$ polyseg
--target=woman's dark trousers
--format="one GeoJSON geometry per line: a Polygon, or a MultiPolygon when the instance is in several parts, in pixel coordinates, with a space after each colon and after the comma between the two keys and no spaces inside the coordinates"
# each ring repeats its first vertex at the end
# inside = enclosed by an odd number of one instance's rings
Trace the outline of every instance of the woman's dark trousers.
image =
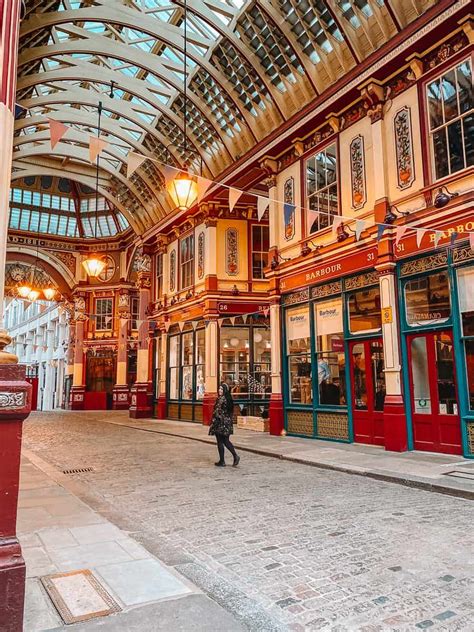
{"type": "Polygon", "coordinates": [[[233,445],[230,440],[229,436],[218,433],[216,433],[216,437],[219,455],[219,459],[221,463],[224,463],[225,457],[225,446],[236,460],[237,454],[233,445]]]}

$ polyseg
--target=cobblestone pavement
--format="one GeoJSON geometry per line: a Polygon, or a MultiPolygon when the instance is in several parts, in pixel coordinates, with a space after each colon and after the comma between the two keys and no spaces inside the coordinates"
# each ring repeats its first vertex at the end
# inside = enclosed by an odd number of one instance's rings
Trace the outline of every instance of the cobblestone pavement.
{"type": "Polygon", "coordinates": [[[166,563],[170,563],[253,630],[399,631],[425,629],[474,631],[473,503],[466,500],[244,453],[239,468],[215,468],[216,452],[211,445],[103,423],[95,413],[47,413],[33,415],[25,424],[24,445],[60,469],[92,467],[94,471],[74,477],[87,488],[87,502],[136,538],[166,563]]]}

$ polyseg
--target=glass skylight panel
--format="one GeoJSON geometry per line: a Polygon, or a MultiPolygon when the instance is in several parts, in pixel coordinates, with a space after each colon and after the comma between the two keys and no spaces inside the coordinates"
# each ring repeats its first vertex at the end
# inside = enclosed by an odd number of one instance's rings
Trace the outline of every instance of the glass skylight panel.
{"type": "Polygon", "coordinates": [[[66,233],[68,237],[73,237],[77,236],[78,231],[77,230],[77,221],[75,217],[70,217],[68,222],[67,225],[66,233]]]}
{"type": "Polygon", "coordinates": [[[10,210],[10,218],[9,225],[11,229],[18,229],[20,224],[20,218],[21,212],[19,208],[13,207],[10,210]]]}
{"type": "Polygon", "coordinates": [[[66,235],[67,223],[67,217],[63,216],[60,216],[59,219],[58,225],[57,234],[65,236],[66,235]]]}
{"type": "Polygon", "coordinates": [[[59,221],[59,216],[55,214],[51,214],[50,219],[49,228],[49,232],[52,234],[57,234],[59,221]]]}
{"type": "Polygon", "coordinates": [[[26,231],[30,229],[30,219],[31,211],[27,209],[22,209],[19,228],[22,230],[26,231]]]}
{"type": "Polygon", "coordinates": [[[90,32],[97,33],[102,33],[106,31],[106,27],[103,23],[99,22],[85,22],[83,26],[84,29],[90,32]]]}

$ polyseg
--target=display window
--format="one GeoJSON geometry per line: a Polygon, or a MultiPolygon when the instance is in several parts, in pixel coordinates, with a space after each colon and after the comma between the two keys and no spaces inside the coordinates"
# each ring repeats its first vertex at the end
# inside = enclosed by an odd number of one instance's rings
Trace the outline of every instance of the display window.
{"type": "Polygon", "coordinates": [[[265,327],[251,326],[224,326],[220,330],[220,380],[228,385],[235,399],[250,399],[255,400],[268,398],[271,390],[270,352],[271,348],[269,329],[265,327]]]}
{"type": "Polygon", "coordinates": [[[461,322],[461,332],[464,351],[468,397],[468,404],[470,411],[474,410],[474,266],[460,269],[457,272],[459,309],[461,322]]]}
{"type": "Polygon", "coordinates": [[[359,290],[348,295],[348,308],[349,330],[351,334],[366,334],[381,331],[381,313],[380,290],[378,286],[368,289],[359,290]]]}
{"type": "Polygon", "coordinates": [[[332,143],[308,158],[305,163],[306,195],[306,207],[317,213],[315,219],[315,213],[308,213],[307,233],[311,234],[332,225],[335,216],[339,214],[339,207],[337,163],[337,151],[336,144],[332,143]]]}
{"type": "Polygon", "coordinates": [[[311,404],[313,400],[312,381],[311,347],[310,326],[310,313],[309,306],[305,305],[288,309],[286,313],[286,331],[288,362],[288,372],[290,388],[289,391],[289,399],[290,403],[306,404],[311,404]]]}
{"type": "Polygon", "coordinates": [[[332,405],[346,405],[345,366],[344,338],[343,325],[343,298],[339,298],[314,304],[316,351],[316,361],[318,385],[318,403],[323,406],[332,405]]]}
{"type": "Polygon", "coordinates": [[[186,401],[202,400],[205,393],[205,333],[203,328],[170,335],[169,340],[169,399],[173,400],[186,401]]]}
{"type": "Polygon", "coordinates": [[[451,315],[450,284],[447,271],[441,271],[406,281],[404,287],[405,314],[407,323],[409,327],[415,327],[442,324],[448,321],[451,315]]]}

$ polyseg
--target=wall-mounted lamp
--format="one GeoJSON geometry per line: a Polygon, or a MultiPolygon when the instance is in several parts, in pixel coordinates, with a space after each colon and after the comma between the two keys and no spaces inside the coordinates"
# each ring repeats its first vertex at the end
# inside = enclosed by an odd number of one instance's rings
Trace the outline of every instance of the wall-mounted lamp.
{"type": "Polygon", "coordinates": [[[292,259],[290,258],[286,258],[282,256],[279,252],[276,252],[273,256],[270,265],[271,270],[275,270],[279,265],[280,261],[289,261],[292,259]]]}
{"type": "Polygon", "coordinates": [[[452,198],[459,196],[459,192],[450,192],[444,185],[438,189],[438,193],[436,195],[434,199],[434,206],[437,208],[442,208],[450,202],[452,198]]]}
{"type": "Polygon", "coordinates": [[[394,223],[397,218],[401,217],[407,217],[410,213],[407,211],[401,211],[394,205],[390,205],[387,209],[384,219],[384,224],[388,224],[390,225],[394,223]]]}

